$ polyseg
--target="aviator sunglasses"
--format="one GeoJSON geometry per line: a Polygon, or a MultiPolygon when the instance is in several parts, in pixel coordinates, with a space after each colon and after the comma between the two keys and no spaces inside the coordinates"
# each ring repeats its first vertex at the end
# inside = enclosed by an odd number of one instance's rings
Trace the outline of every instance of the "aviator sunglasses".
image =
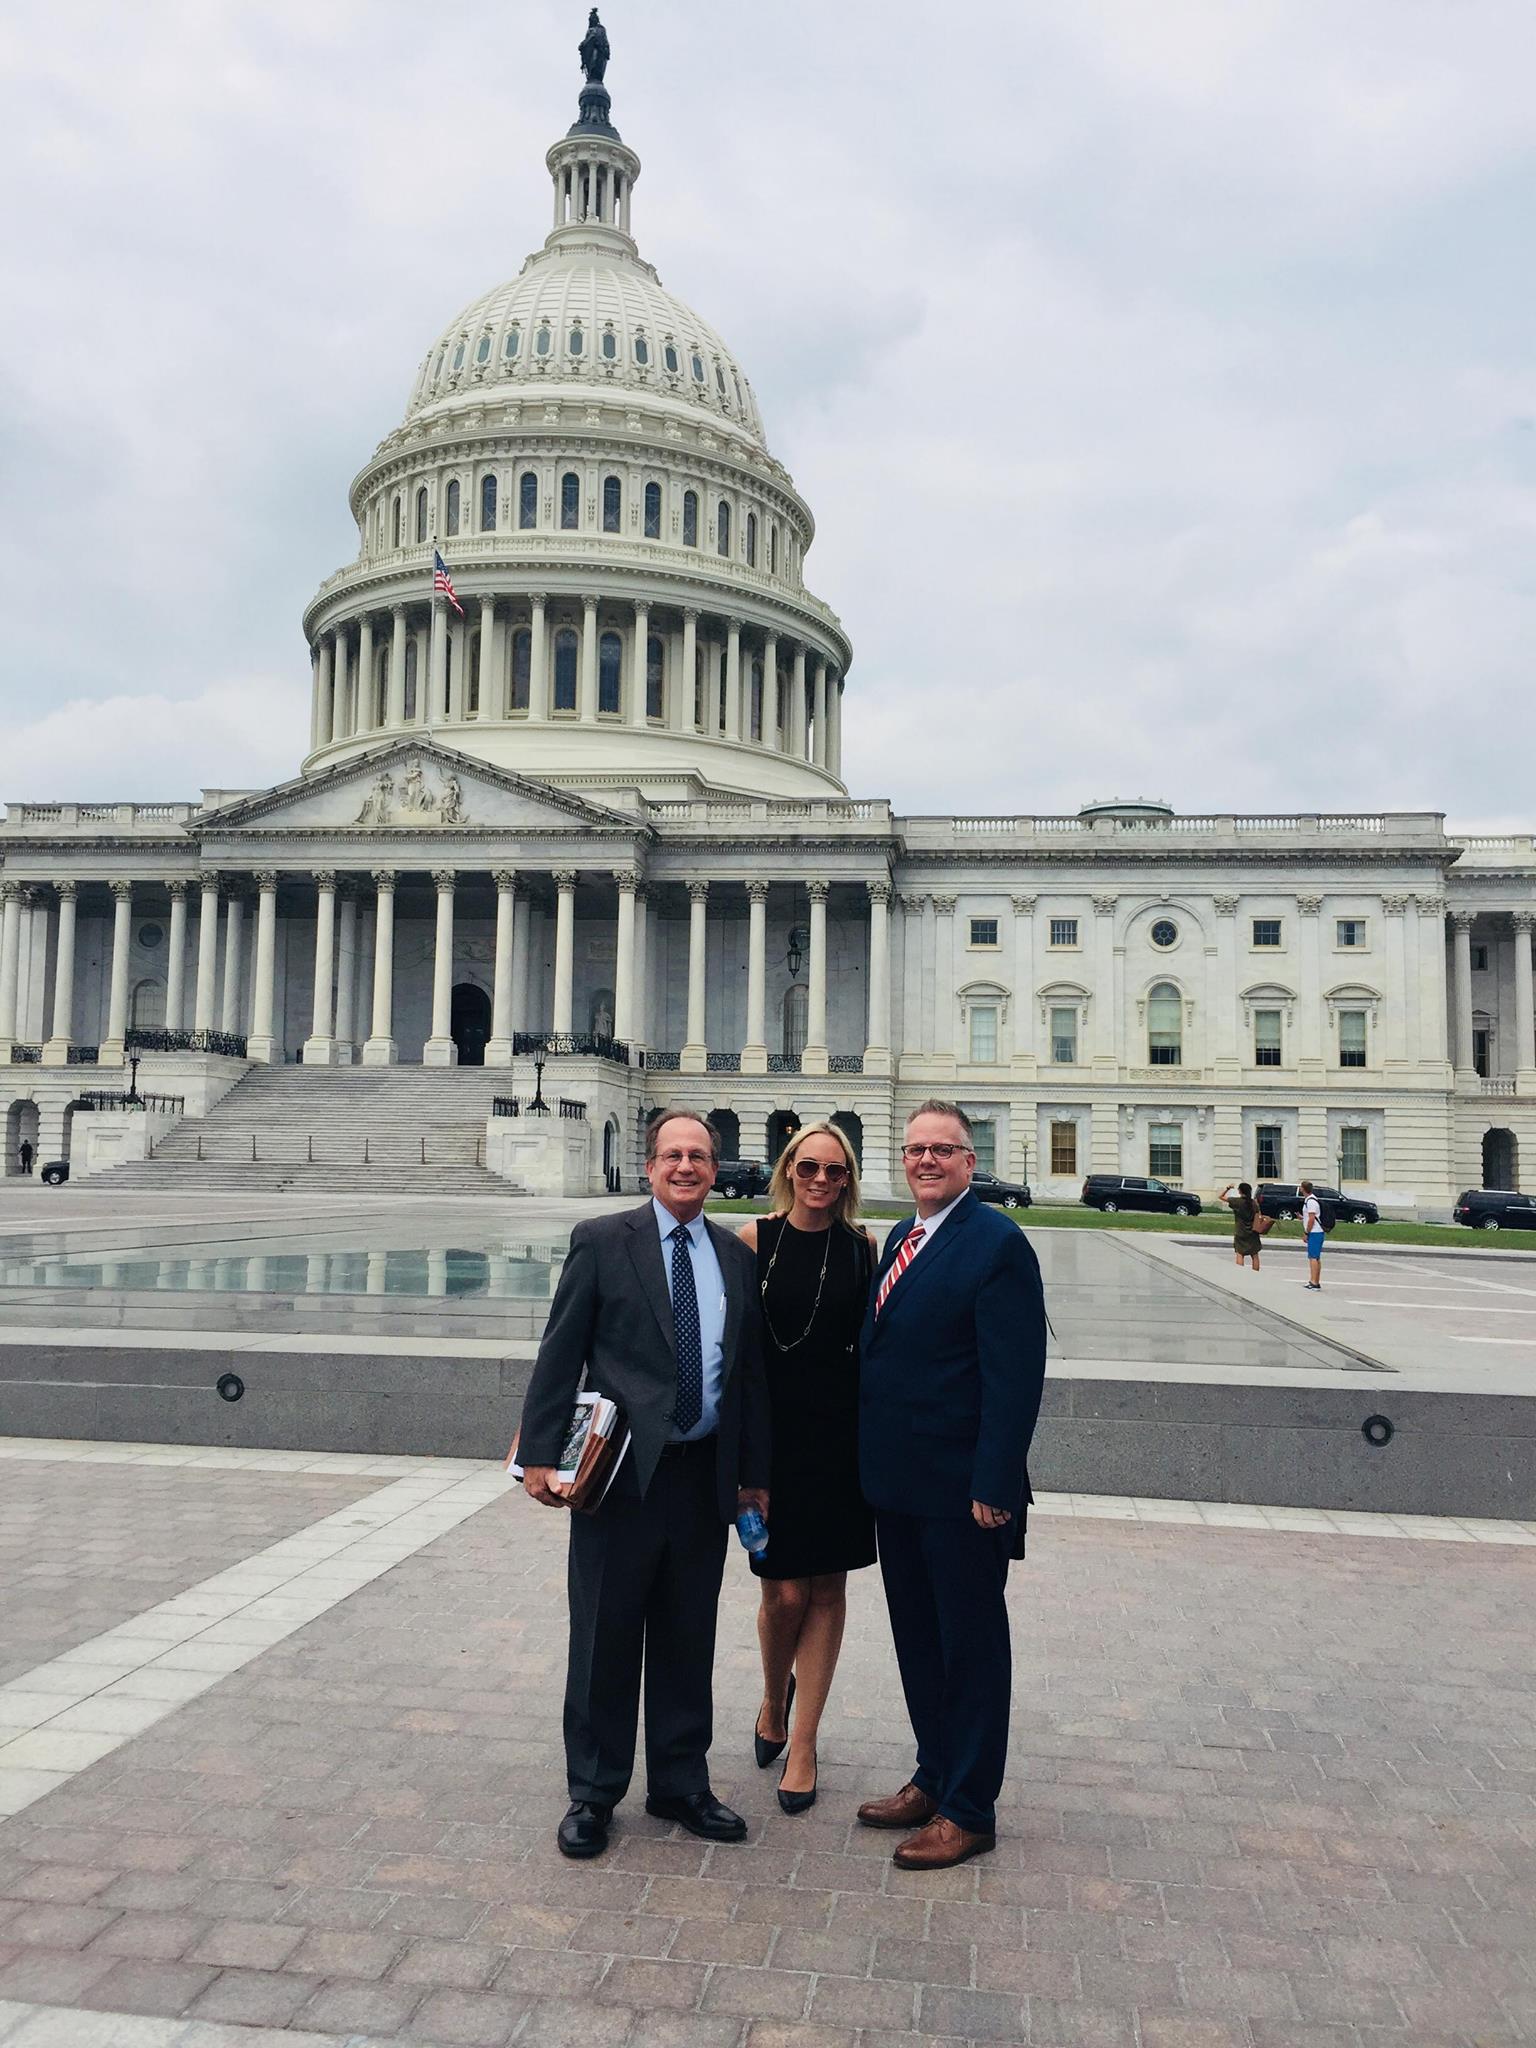
{"type": "Polygon", "coordinates": [[[840,1184],[848,1179],[848,1166],[842,1162],[827,1163],[806,1159],[796,1159],[793,1163],[794,1174],[800,1181],[809,1183],[823,1174],[831,1184],[840,1184]]]}

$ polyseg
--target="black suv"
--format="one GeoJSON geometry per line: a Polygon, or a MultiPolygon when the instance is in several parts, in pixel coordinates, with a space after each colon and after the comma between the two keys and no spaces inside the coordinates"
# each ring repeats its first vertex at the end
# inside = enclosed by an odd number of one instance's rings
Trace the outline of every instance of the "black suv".
{"type": "Polygon", "coordinates": [[[1467,1190],[1458,1195],[1454,1210],[1455,1221],[1462,1225],[1489,1231],[1504,1229],[1536,1230],[1536,1196],[1513,1191],[1467,1190]]]}
{"type": "Polygon", "coordinates": [[[1031,1191],[1027,1185],[1004,1180],[992,1173],[978,1169],[974,1172],[970,1183],[972,1191],[979,1200],[1011,1208],[1026,1208],[1032,1205],[1031,1191]]]}
{"type": "Polygon", "coordinates": [[[715,1194],[726,1198],[755,1197],[767,1191],[771,1178],[771,1170],[761,1161],[722,1160],[718,1164],[714,1189],[715,1194]]]}
{"type": "MultiPolygon", "coordinates": [[[[1375,1224],[1381,1220],[1377,1204],[1364,1198],[1347,1196],[1336,1188],[1314,1182],[1312,1191],[1318,1201],[1324,1227],[1331,1230],[1336,1223],[1375,1224]]],[[[1296,1220],[1300,1218],[1304,1199],[1297,1184],[1259,1183],[1255,1193],[1256,1203],[1262,1213],[1280,1220],[1296,1220]]]]}
{"type": "Polygon", "coordinates": [[[1155,1212],[1190,1218],[1203,1212],[1199,1196],[1154,1178],[1093,1174],[1085,1179],[1080,1199],[1082,1204],[1109,1214],[1124,1211],[1155,1212]]]}

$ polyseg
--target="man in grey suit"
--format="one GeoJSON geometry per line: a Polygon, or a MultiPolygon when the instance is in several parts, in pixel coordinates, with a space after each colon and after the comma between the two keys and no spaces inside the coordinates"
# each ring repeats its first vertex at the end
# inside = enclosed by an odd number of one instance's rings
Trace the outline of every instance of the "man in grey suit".
{"type": "Polygon", "coordinates": [[[646,1169],[653,1200],[625,1214],[588,1219],[576,1225],[525,1401],[519,1442],[527,1493],[546,1507],[564,1504],[555,1469],[575,1395],[584,1385],[617,1401],[631,1429],[630,1450],[597,1513],[572,1515],[568,1572],[570,1647],[564,1721],[570,1807],[558,1830],[558,1847],[569,1857],[591,1857],[605,1850],[613,1811],[628,1789],[634,1761],[642,1668],[645,1682],[647,1810],[713,1842],[742,1840],[746,1822],[714,1798],[708,1775],[716,1614],[729,1526],[744,1505],[768,1513],[769,1429],[754,1258],[735,1234],[707,1221],[702,1212],[719,1164],[715,1127],[687,1110],[663,1109],[647,1126],[646,1169]]]}

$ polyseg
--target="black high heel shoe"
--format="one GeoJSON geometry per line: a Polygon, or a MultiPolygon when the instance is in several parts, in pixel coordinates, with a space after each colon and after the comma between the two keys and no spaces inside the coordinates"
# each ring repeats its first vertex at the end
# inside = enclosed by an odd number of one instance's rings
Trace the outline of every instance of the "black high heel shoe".
{"type": "MultiPolygon", "coordinates": [[[[761,1769],[766,1768],[780,1756],[787,1745],[788,1735],[782,1740],[775,1742],[762,1738],[755,1724],[753,1741],[756,1764],[761,1769]]],[[[796,1682],[793,1673],[789,1678],[785,1701],[785,1714],[786,1730],[794,1699],[796,1682]]]]}
{"type": "MultiPolygon", "coordinates": [[[[792,1816],[804,1813],[815,1804],[817,1797],[817,1785],[815,1781],[808,1791],[788,1791],[783,1787],[782,1778],[777,1793],[778,1803],[783,1813],[792,1816]]],[[[819,1777],[819,1759],[817,1773],[819,1777]]]]}

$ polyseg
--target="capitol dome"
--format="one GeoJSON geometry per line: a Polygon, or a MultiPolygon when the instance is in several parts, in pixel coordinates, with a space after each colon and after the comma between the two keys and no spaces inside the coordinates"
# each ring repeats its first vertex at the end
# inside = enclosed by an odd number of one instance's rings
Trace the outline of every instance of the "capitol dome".
{"type": "Polygon", "coordinates": [[[326,769],[397,734],[431,735],[498,766],[559,784],[637,788],[654,798],[715,791],[776,797],[841,795],[841,698],[852,649],[834,613],[805,587],[804,560],[816,530],[809,508],[767,446],[757,401],[739,359],[710,325],[663,285],[630,231],[640,160],[615,129],[603,79],[589,75],[575,125],[547,151],[554,224],[516,277],[481,294],[446,327],[421,361],[401,425],[382,442],[351,488],[359,555],[321,587],[304,617],[314,668],[312,741],[304,772],[326,769]],[[454,597],[435,594],[434,559],[441,554],[454,597]]]}

